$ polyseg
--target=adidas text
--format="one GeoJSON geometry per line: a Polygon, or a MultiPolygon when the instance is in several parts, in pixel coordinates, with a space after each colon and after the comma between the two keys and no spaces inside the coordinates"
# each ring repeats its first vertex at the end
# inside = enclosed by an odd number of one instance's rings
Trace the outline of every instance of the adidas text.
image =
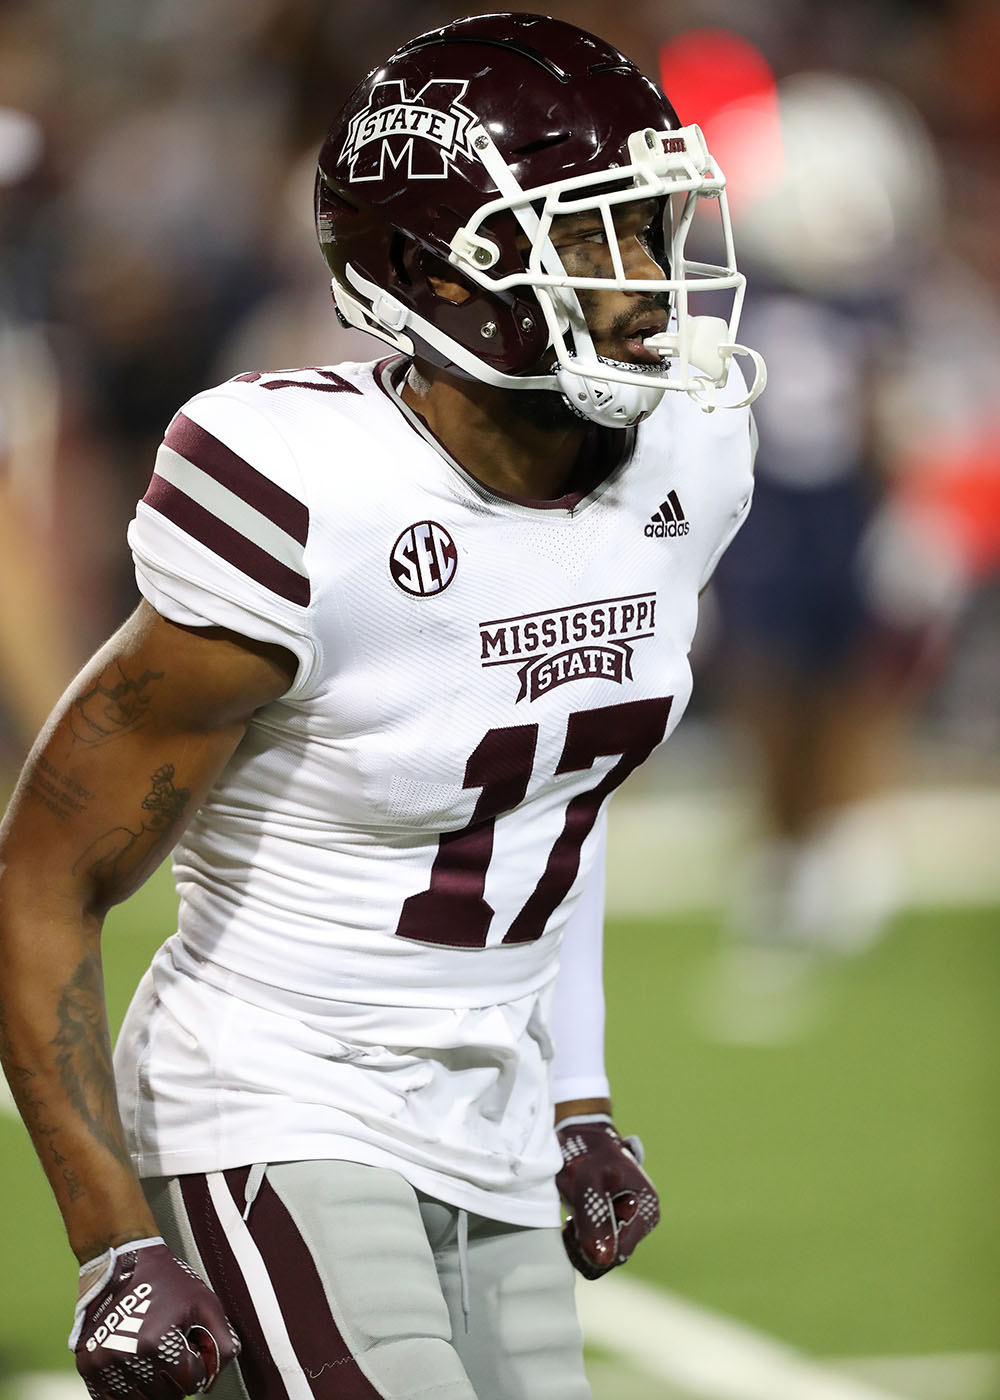
{"type": "Polygon", "coordinates": [[[91,1352],[102,1346],[108,1349],[134,1354],[138,1351],[137,1335],[141,1329],[145,1314],[150,1305],[151,1284],[138,1284],[133,1292],[125,1295],[86,1341],[86,1349],[91,1352]]]}
{"type": "Polygon", "coordinates": [[[665,522],[652,520],[644,527],[644,534],[648,537],[654,538],[675,537],[687,535],[690,529],[690,522],[686,520],[665,522]]]}

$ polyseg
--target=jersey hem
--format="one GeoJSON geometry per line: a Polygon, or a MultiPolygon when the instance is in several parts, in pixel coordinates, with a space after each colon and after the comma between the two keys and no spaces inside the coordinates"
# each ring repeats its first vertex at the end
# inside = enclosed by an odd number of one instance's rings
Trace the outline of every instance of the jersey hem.
{"type": "Polygon", "coordinates": [[[219,1172],[259,1163],[335,1160],[385,1168],[396,1172],[415,1189],[446,1204],[508,1224],[538,1227],[558,1227],[561,1219],[554,1181],[533,1189],[535,1199],[514,1197],[509,1193],[489,1191],[411,1163],[351,1138],[325,1136],[246,1144],[219,1156],[187,1151],[130,1154],[139,1178],[168,1177],[219,1172]]]}

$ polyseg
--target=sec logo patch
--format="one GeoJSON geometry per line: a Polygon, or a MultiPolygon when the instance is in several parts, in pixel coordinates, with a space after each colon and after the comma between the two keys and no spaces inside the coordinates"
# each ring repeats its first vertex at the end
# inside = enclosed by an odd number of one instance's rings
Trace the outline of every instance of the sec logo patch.
{"type": "Polygon", "coordinates": [[[400,534],[391,551],[389,565],[393,581],[405,592],[414,596],[430,596],[441,592],[452,582],[457,568],[457,551],[454,541],[446,529],[434,521],[421,521],[409,527],[400,534]]]}

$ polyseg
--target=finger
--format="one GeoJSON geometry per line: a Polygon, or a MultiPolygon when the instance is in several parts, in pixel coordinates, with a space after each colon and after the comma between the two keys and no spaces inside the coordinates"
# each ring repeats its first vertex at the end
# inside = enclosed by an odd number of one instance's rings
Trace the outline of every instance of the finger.
{"type": "Polygon", "coordinates": [[[612,1266],[616,1257],[618,1241],[618,1225],[610,1196],[592,1188],[586,1192],[582,1208],[574,1212],[573,1219],[581,1249],[589,1260],[595,1265],[603,1268],[612,1266]]]}
{"type": "Polygon", "coordinates": [[[644,1192],[637,1197],[633,1197],[636,1203],[635,1208],[629,1220],[621,1225],[617,1242],[617,1262],[622,1263],[628,1259],[641,1240],[652,1231],[659,1219],[659,1206],[656,1196],[651,1192],[644,1192]]]}
{"type": "Polygon", "coordinates": [[[186,1396],[202,1392],[207,1378],[206,1366],[200,1354],[189,1346],[186,1338],[179,1331],[170,1334],[163,1340],[169,1344],[167,1366],[163,1366],[164,1352],[161,1348],[159,1374],[164,1383],[163,1394],[173,1400],[176,1395],[186,1396]],[[176,1342],[180,1349],[178,1353],[176,1342]]]}
{"type": "Polygon", "coordinates": [[[596,1265],[583,1253],[572,1221],[567,1221],[563,1228],[563,1240],[565,1249],[573,1268],[585,1278],[592,1281],[599,1278],[614,1266],[615,1261],[611,1260],[606,1265],[596,1265]]]}
{"type": "Polygon", "coordinates": [[[623,1191],[612,1198],[612,1207],[620,1233],[621,1228],[631,1222],[638,1208],[638,1197],[633,1191],[623,1191]]]}
{"type": "Polygon", "coordinates": [[[222,1363],[219,1344],[211,1330],[199,1325],[194,1325],[189,1330],[187,1336],[188,1345],[198,1354],[204,1366],[205,1376],[201,1389],[205,1393],[212,1388],[220,1372],[222,1363]]]}

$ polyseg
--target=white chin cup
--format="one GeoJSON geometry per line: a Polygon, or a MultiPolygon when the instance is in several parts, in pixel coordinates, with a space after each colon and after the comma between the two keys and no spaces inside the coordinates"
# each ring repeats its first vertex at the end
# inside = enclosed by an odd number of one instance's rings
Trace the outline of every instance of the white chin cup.
{"type": "Polygon", "coordinates": [[[662,387],[602,380],[578,374],[561,365],[554,371],[558,387],[570,408],[581,417],[605,427],[621,429],[631,427],[652,413],[659,405],[665,391],[662,387]]]}

